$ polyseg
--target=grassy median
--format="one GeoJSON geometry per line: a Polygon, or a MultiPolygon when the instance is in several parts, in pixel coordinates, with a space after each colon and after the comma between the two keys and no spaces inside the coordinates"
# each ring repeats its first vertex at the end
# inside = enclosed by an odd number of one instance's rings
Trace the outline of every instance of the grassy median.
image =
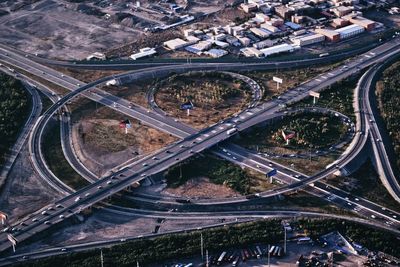
{"type": "Polygon", "coordinates": [[[44,157],[50,169],[59,179],[72,188],[77,190],[89,184],[86,180],[77,173],[75,171],[69,164],[65,158],[62,149],[61,145],[60,130],[60,124],[58,121],[53,125],[49,126],[50,128],[43,137],[43,140],[47,140],[42,144],[42,146],[44,157]]]}

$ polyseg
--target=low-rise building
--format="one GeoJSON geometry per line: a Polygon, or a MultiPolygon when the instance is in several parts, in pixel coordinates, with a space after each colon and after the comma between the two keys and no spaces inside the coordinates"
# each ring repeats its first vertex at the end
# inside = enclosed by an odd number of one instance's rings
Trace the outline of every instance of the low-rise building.
{"type": "Polygon", "coordinates": [[[322,28],[318,28],[314,30],[316,31],[314,32],[321,34],[325,36],[327,40],[334,42],[340,41],[340,33],[339,33],[336,31],[328,29],[322,28]]]}
{"type": "Polygon", "coordinates": [[[99,60],[105,60],[106,58],[105,54],[104,54],[100,52],[94,52],[94,53],[90,55],[85,59],[88,60],[96,59],[99,60]]]}
{"type": "Polygon", "coordinates": [[[192,29],[187,29],[183,30],[183,32],[185,37],[191,36],[195,34],[195,31],[192,29]]]}
{"type": "Polygon", "coordinates": [[[278,15],[282,18],[286,20],[286,19],[290,19],[293,14],[294,16],[295,11],[293,9],[289,8],[284,5],[280,5],[280,6],[275,7],[275,11],[277,15],[278,15]]]}
{"type": "Polygon", "coordinates": [[[264,55],[265,54],[256,48],[254,47],[247,47],[245,48],[240,49],[240,52],[246,57],[263,57],[264,55]]]}
{"type": "Polygon", "coordinates": [[[250,40],[249,38],[245,37],[237,37],[240,43],[244,46],[249,46],[251,41],[250,40]]]}
{"type": "Polygon", "coordinates": [[[303,27],[302,26],[296,23],[292,22],[286,22],[285,25],[293,30],[299,30],[303,27]]]}
{"type": "Polygon", "coordinates": [[[213,37],[212,39],[219,41],[225,40],[226,38],[226,34],[222,33],[218,34],[214,36],[213,37]]]}
{"type": "Polygon", "coordinates": [[[352,12],[353,9],[350,7],[343,6],[339,6],[337,7],[331,9],[333,10],[331,10],[337,17],[341,17],[346,15],[352,12]]]}
{"type": "Polygon", "coordinates": [[[253,47],[257,49],[262,49],[264,48],[273,46],[276,43],[272,40],[266,39],[268,40],[264,40],[253,44],[253,47]]]}
{"type": "Polygon", "coordinates": [[[187,42],[179,38],[175,38],[175,39],[170,40],[163,43],[163,45],[167,48],[172,50],[176,50],[180,48],[182,48],[188,45],[187,42]]]}
{"type": "Polygon", "coordinates": [[[204,51],[211,48],[212,44],[212,42],[208,41],[200,41],[199,43],[195,44],[194,44],[190,46],[185,47],[185,50],[192,53],[199,54],[203,51],[204,51]]]}
{"type": "Polygon", "coordinates": [[[215,39],[214,43],[215,45],[221,48],[225,48],[229,47],[229,43],[221,41],[216,41],[215,39]]]}
{"type": "Polygon", "coordinates": [[[250,3],[242,3],[240,6],[240,7],[244,12],[249,13],[250,13],[257,10],[258,9],[256,4],[250,3]]]}
{"type": "Polygon", "coordinates": [[[203,53],[210,56],[214,58],[219,58],[224,56],[228,54],[229,53],[225,50],[221,49],[211,49],[203,53]]]}
{"type": "Polygon", "coordinates": [[[261,13],[256,13],[255,18],[256,21],[260,23],[263,23],[270,20],[270,17],[268,15],[261,13]]]}
{"type": "Polygon", "coordinates": [[[266,38],[272,34],[268,31],[264,29],[260,28],[250,28],[250,31],[256,35],[262,38],[266,38]]]}
{"type": "Polygon", "coordinates": [[[186,39],[187,40],[186,44],[189,45],[194,44],[200,41],[200,38],[193,36],[187,36],[186,39]]]}
{"type": "Polygon", "coordinates": [[[294,38],[292,40],[293,44],[297,45],[298,46],[304,46],[313,44],[317,43],[322,42],[325,40],[325,36],[321,34],[311,34],[306,36],[294,38]]]}
{"type": "Polygon", "coordinates": [[[335,18],[337,19],[333,19],[332,22],[334,27],[337,28],[343,27],[348,25],[349,23],[349,21],[341,18],[335,18]]]}
{"type": "Polygon", "coordinates": [[[286,44],[282,44],[274,46],[268,48],[262,49],[259,51],[263,52],[265,57],[272,55],[282,53],[291,52],[300,47],[296,47],[285,43],[286,44]]]}
{"type": "Polygon", "coordinates": [[[144,48],[140,49],[138,53],[133,54],[129,57],[134,60],[135,60],[146,57],[151,56],[157,53],[155,49],[156,48],[145,47],[147,48],[144,48]]]}
{"type": "Polygon", "coordinates": [[[376,24],[376,22],[365,18],[360,16],[354,15],[350,15],[343,17],[343,19],[348,21],[353,24],[363,27],[365,30],[370,31],[374,29],[376,24]]]}
{"type": "Polygon", "coordinates": [[[362,27],[358,25],[353,24],[336,30],[340,35],[340,39],[344,39],[352,37],[361,33],[365,31],[364,27],[362,27]]]}
{"type": "Polygon", "coordinates": [[[272,33],[276,33],[280,31],[278,28],[272,25],[265,23],[263,24],[261,24],[260,27],[266,30],[267,30],[272,33]]]}

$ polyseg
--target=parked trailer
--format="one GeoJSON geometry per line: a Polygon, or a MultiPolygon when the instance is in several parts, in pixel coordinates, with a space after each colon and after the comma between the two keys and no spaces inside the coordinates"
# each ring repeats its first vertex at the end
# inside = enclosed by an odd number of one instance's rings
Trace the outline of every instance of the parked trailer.
{"type": "Polygon", "coordinates": [[[232,263],[232,266],[234,267],[238,265],[240,258],[241,257],[237,256],[232,263]]]}
{"type": "Polygon", "coordinates": [[[260,256],[264,255],[263,254],[261,248],[258,246],[256,246],[256,248],[260,256]]]}
{"type": "Polygon", "coordinates": [[[277,256],[280,257],[282,256],[282,252],[283,250],[280,246],[278,252],[277,256]]]}
{"type": "Polygon", "coordinates": [[[271,257],[275,249],[275,246],[272,246],[268,252],[271,257]]]}
{"type": "Polygon", "coordinates": [[[226,257],[227,252],[223,251],[225,252],[222,252],[219,258],[218,257],[217,265],[221,265],[221,264],[224,260],[225,255],[226,257]]]}
{"type": "Polygon", "coordinates": [[[246,260],[246,256],[243,249],[242,251],[241,249],[241,253],[242,261],[245,262],[246,260]]]}
{"type": "Polygon", "coordinates": [[[274,252],[273,251],[273,256],[277,256],[279,248],[281,247],[277,246],[276,245],[274,252]]]}

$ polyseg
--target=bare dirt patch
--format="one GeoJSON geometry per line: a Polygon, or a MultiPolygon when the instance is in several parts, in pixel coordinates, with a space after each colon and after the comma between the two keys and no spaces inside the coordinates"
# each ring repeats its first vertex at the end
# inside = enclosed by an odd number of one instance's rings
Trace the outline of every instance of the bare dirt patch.
{"type": "Polygon", "coordinates": [[[110,109],[85,99],[80,99],[78,104],[74,104],[72,114],[73,130],[72,135],[75,148],[86,166],[97,174],[102,175],[107,171],[125,162],[142,156],[155,151],[177,140],[176,138],[170,135],[144,125],[132,118],[129,118],[110,109]],[[119,122],[126,119],[130,120],[132,127],[126,135],[124,129],[119,128],[119,122]]]}
{"type": "Polygon", "coordinates": [[[240,194],[234,190],[224,185],[218,185],[211,182],[208,178],[204,177],[196,177],[198,178],[193,178],[189,180],[183,185],[177,188],[167,188],[161,192],[167,195],[179,196],[191,198],[224,198],[240,196],[240,194]]]}
{"type": "Polygon", "coordinates": [[[102,70],[91,70],[77,69],[62,67],[55,67],[51,67],[56,70],[83,82],[87,83],[95,81],[100,79],[101,78],[117,74],[124,72],[125,71],[120,71],[106,70],[108,71],[102,70]]]}
{"type": "Polygon", "coordinates": [[[64,59],[81,59],[85,58],[90,54],[96,51],[104,52],[110,48],[116,46],[131,42],[144,33],[135,29],[116,24],[110,21],[77,11],[74,6],[70,6],[58,1],[41,1],[41,3],[29,5],[1,18],[0,23],[0,39],[2,43],[9,44],[17,48],[30,53],[37,53],[43,56],[64,59]]]}
{"type": "Polygon", "coordinates": [[[211,125],[244,109],[250,100],[250,91],[244,83],[240,81],[234,80],[229,76],[221,73],[205,73],[196,72],[180,75],[174,75],[163,81],[158,85],[158,89],[155,95],[155,101],[160,108],[171,116],[177,118],[183,122],[198,129],[211,125]],[[189,101],[193,102],[194,109],[187,117],[187,110],[180,110],[180,106],[189,101]]]}
{"type": "Polygon", "coordinates": [[[22,149],[20,154],[16,160],[13,168],[10,172],[5,184],[3,187],[0,197],[0,206],[2,212],[6,212],[9,216],[9,221],[14,222],[36,210],[39,208],[48,204],[62,196],[58,193],[39,177],[32,168],[29,158],[29,153],[27,147],[22,149]]]}

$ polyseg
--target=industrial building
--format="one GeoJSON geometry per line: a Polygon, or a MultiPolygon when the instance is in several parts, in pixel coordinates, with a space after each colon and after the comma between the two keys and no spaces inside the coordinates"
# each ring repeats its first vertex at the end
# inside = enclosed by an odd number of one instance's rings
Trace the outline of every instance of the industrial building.
{"type": "Polygon", "coordinates": [[[262,38],[266,38],[272,34],[268,31],[264,29],[256,28],[250,28],[250,31],[256,35],[262,38]]]}
{"type": "Polygon", "coordinates": [[[180,48],[184,47],[188,45],[187,42],[179,38],[175,38],[177,39],[173,39],[165,42],[162,44],[167,48],[172,50],[176,50],[180,48]]]}
{"type": "Polygon", "coordinates": [[[272,25],[265,23],[264,23],[260,25],[260,27],[271,32],[271,33],[275,33],[281,31],[278,28],[272,25]]]}
{"type": "Polygon", "coordinates": [[[105,60],[106,58],[105,54],[98,52],[94,52],[94,53],[90,55],[85,59],[88,60],[94,60],[92,59],[101,60],[105,60]]]}
{"type": "Polygon", "coordinates": [[[185,47],[185,50],[192,53],[199,54],[203,51],[207,50],[207,49],[211,48],[212,44],[212,42],[208,41],[200,41],[199,43],[189,46],[185,47]]]}
{"type": "Polygon", "coordinates": [[[332,11],[337,17],[341,17],[346,15],[352,12],[353,9],[350,7],[343,6],[340,6],[333,8],[332,11]]]}
{"type": "Polygon", "coordinates": [[[353,24],[336,30],[340,35],[340,39],[344,39],[352,37],[361,33],[365,31],[364,27],[362,27],[358,25],[353,24]]]}
{"type": "Polygon", "coordinates": [[[292,52],[298,47],[295,47],[291,45],[284,43],[286,44],[282,44],[267,48],[260,50],[263,54],[264,53],[265,58],[266,57],[275,54],[283,53],[288,52],[292,52]]]}
{"type": "Polygon", "coordinates": [[[237,37],[240,43],[244,46],[249,46],[250,44],[250,39],[246,37],[237,37]]]}
{"type": "Polygon", "coordinates": [[[208,51],[204,52],[204,54],[206,54],[214,58],[219,58],[224,56],[228,54],[229,53],[225,50],[221,49],[211,49],[208,51]]]}
{"type": "Polygon", "coordinates": [[[270,47],[274,45],[276,43],[272,40],[266,39],[268,40],[264,40],[253,44],[253,47],[257,49],[261,49],[266,47],[270,47]]]}
{"type": "Polygon", "coordinates": [[[322,42],[325,40],[325,36],[317,33],[318,34],[313,34],[305,36],[294,38],[292,40],[293,44],[297,45],[298,46],[304,46],[313,44],[317,43],[322,42]]]}
{"type": "Polygon", "coordinates": [[[263,57],[264,55],[264,53],[254,47],[248,47],[240,49],[240,52],[246,57],[263,57]]]}
{"type": "Polygon", "coordinates": [[[157,53],[155,49],[156,48],[145,47],[147,48],[144,48],[140,49],[138,53],[132,54],[130,57],[131,59],[136,60],[145,57],[151,56],[157,53]]]}
{"type": "Polygon", "coordinates": [[[327,40],[334,42],[336,42],[340,40],[340,33],[337,32],[337,31],[326,29],[317,29],[319,28],[315,29],[315,32],[321,34],[325,36],[327,40]]]}
{"type": "Polygon", "coordinates": [[[343,17],[343,19],[348,21],[353,24],[363,27],[365,30],[370,31],[374,29],[376,24],[376,22],[365,18],[363,17],[351,14],[352,15],[350,15],[343,17]]]}

